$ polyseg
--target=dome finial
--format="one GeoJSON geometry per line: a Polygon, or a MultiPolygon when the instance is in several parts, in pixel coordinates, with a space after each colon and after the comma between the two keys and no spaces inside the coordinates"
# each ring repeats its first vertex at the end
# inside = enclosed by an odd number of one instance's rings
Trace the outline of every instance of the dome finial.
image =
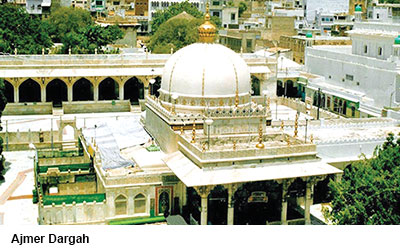
{"type": "Polygon", "coordinates": [[[198,28],[199,34],[199,42],[204,43],[213,43],[215,38],[216,30],[216,28],[210,21],[209,7],[209,3],[207,1],[206,5],[206,9],[205,20],[203,24],[198,28]]]}

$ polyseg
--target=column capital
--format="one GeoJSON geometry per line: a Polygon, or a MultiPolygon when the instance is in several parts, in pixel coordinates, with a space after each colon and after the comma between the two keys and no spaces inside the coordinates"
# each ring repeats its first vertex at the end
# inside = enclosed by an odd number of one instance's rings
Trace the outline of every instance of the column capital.
{"type": "Polygon", "coordinates": [[[318,183],[320,181],[324,180],[326,177],[326,175],[321,175],[319,176],[303,177],[302,180],[305,181],[307,185],[314,185],[318,183]]]}
{"type": "Polygon", "coordinates": [[[194,188],[198,194],[199,194],[202,199],[207,198],[209,194],[214,187],[215,186],[198,186],[194,187],[194,188]]]}
{"type": "Polygon", "coordinates": [[[232,196],[243,183],[231,183],[230,184],[226,184],[222,185],[227,189],[229,190],[227,191],[232,193],[232,196]]]}

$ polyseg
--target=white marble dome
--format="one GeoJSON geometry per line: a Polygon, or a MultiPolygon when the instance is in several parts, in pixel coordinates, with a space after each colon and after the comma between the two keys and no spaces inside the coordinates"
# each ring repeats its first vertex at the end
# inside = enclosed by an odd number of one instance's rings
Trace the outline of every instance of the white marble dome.
{"type": "Polygon", "coordinates": [[[238,90],[238,95],[242,100],[244,96],[248,97],[251,90],[250,81],[250,73],[246,62],[236,53],[232,50],[222,45],[207,43],[195,43],[179,50],[169,58],[164,68],[160,92],[163,96],[167,97],[176,96],[180,99],[182,97],[209,99],[220,98],[224,99],[228,98],[230,99],[236,97],[236,90],[238,90]]]}

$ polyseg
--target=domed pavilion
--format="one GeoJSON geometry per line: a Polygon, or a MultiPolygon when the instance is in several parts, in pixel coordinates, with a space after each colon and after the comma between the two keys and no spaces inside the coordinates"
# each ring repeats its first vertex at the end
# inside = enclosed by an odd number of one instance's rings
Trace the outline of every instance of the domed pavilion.
{"type": "Polygon", "coordinates": [[[201,203],[201,211],[199,220],[201,224],[242,224],[241,217],[250,215],[239,212],[250,208],[258,199],[269,214],[264,221],[274,221],[280,224],[288,224],[288,194],[291,184],[298,180],[304,185],[304,224],[311,224],[310,213],[312,185],[329,175],[335,175],[341,171],[319,160],[316,155],[316,145],[311,142],[304,142],[297,138],[298,123],[293,125],[294,134],[290,135],[270,127],[271,122],[270,99],[267,95],[261,104],[257,104],[252,98],[249,68],[241,56],[225,46],[214,43],[216,28],[211,22],[207,9],[204,22],[199,28],[199,42],[180,49],[168,59],[163,72],[159,97],[146,97],[146,112],[142,118],[142,122],[147,130],[165,154],[162,160],[184,186],[181,200],[177,202],[181,209],[195,215],[199,208],[192,204],[201,203]],[[243,190],[251,190],[247,196],[243,196],[243,190]]]}

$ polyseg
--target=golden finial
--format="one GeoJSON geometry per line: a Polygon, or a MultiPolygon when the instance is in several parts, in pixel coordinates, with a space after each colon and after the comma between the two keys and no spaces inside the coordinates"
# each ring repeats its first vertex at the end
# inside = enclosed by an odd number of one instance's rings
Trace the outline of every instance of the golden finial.
{"type": "Polygon", "coordinates": [[[310,143],[313,143],[314,142],[314,138],[312,133],[310,136],[310,143]]]}
{"type": "Polygon", "coordinates": [[[263,140],[263,129],[262,124],[260,121],[259,129],[258,133],[259,131],[258,145],[257,143],[256,148],[261,149],[265,148],[264,147],[263,140]]]}
{"type": "Polygon", "coordinates": [[[237,147],[236,146],[236,141],[233,141],[233,150],[235,151],[237,147]]]}
{"type": "Polygon", "coordinates": [[[266,107],[268,112],[270,109],[270,97],[268,97],[267,100],[267,105],[266,103],[267,106],[266,107]]]}
{"type": "Polygon", "coordinates": [[[206,143],[203,143],[202,146],[202,151],[205,152],[206,150],[206,143]]]}
{"type": "Polygon", "coordinates": [[[193,124],[192,135],[192,139],[191,143],[195,143],[196,129],[196,125],[194,120],[193,124]]]}
{"type": "Polygon", "coordinates": [[[284,129],[284,121],[283,120],[281,121],[280,130],[283,131],[284,129]]]}
{"type": "Polygon", "coordinates": [[[291,137],[287,136],[286,137],[287,146],[288,146],[292,145],[290,143],[290,138],[291,137]]]}
{"type": "Polygon", "coordinates": [[[238,107],[239,103],[239,99],[238,90],[236,90],[235,97],[235,107],[238,107]]]}
{"type": "Polygon", "coordinates": [[[298,131],[298,114],[296,113],[295,123],[294,128],[295,128],[294,133],[294,137],[297,137],[298,131]]]}
{"type": "Polygon", "coordinates": [[[181,135],[185,134],[184,133],[184,126],[183,124],[180,128],[181,135]]]}
{"type": "Polygon", "coordinates": [[[199,36],[199,42],[204,43],[213,43],[215,38],[216,31],[216,27],[210,21],[209,7],[209,3],[207,1],[206,7],[205,22],[198,28],[199,36]]]}

